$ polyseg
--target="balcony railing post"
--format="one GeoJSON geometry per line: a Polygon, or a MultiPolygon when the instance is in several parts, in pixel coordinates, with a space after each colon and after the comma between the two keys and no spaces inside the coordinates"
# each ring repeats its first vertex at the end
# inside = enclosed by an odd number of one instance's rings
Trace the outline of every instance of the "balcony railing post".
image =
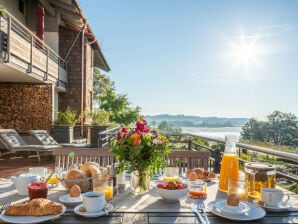
{"type": "Polygon", "coordinates": [[[46,48],[46,58],[47,56],[46,61],[46,71],[44,76],[44,80],[45,82],[48,78],[48,71],[49,57],[49,50],[50,49],[46,48]]]}
{"type": "Polygon", "coordinates": [[[219,147],[216,147],[215,151],[214,149],[214,171],[215,173],[219,173],[220,172],[220,168],[221,164],[220,166],[221,160],[221,151],[219,147]]]}
{"type": "Polygon", "coordinates": [[[30,56],[30,63],[27,70],[28,73],[32,73],[33,58],[33,52],[34,42],[34,38],[35,37],[31,36],[31,41],[30,56]]]}
{"type": "Polygon", "coordinates": [[[6,62],[9,63],[10,61],[10,46],[11,30],[11,19],[9,15],[7,18],[8,24],[7,39],[7,49],[6,62]]]}
{"type": "Polygon", "coordinates": [[[187,144],[188,142],[188,150],[192,150],[192,140],[190,139],[189,138],[187,144]]]}

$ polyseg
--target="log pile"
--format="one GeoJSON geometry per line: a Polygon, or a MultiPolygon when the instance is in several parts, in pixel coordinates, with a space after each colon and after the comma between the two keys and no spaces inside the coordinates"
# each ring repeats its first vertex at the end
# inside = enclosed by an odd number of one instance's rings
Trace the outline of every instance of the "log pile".
{"type": "Polygon", "coordinates": [[[41,85],[19,84],[0,84],[0,128],[9,128],[14,129],[19,132],[24,133],[31,129],[37,129],[50,130],[51,118],[52,105],[51,104],[51,85],[41,85]]]}

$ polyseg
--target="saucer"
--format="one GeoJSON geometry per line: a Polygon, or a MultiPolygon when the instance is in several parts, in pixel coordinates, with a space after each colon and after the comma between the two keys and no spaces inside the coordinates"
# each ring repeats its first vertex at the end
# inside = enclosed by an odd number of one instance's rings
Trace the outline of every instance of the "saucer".
{"type": "MultiPolygon", "coordinates": [[[[97,217],[105,215],[105,211],[103,210],[101,210],[97,212],[81,212],[79,211],[80,207],[83,207],[83,204],[81,204],[77,205],[74,209],[74,212],[79,215],[86,217],[97,217]]],[[[109,203],[107,203],[108,207],[108,212],[111,212],[113,209],[113,205],[109,203]]]]}
{"type": "Polygon", "coordinates": [[[235,215],[239,214],[244,213],[250,210],[250,208],[249,204],[245,203],[241,201],[239,204],[239,206],[233,206],[227,205],[226,200],[221,200],[216,203],[216,206],[222,210],[223,211],[227,213],[233,214],[235,215]]]}
{"type": "Polygon", "coordinates": [[[284,202],[278,205],[279,206],[270,207],[272,206],[261,205],[257,203],[257,199],[253,200],[253,203],[263,208],[268,211],[275,212],[285,211],[293,207],[292,206],[290,203],[287,202],[284,202]]]}
{"type": "Polygon", "coordinates": [[[82,196],[76,197],[70,197],[70,195],[68,194],[64,194],[66,195],[63,195],[59,197],[59,201],[65,204],[69,204],[69,205],[73,204],[77,204],[82,202],[82,196]]]}
{"type": "Polygon", "coordinates": [[[227,212],[222,208],[227,205],[226,204],[226,200],[217,200],[210,202],[208,205],[208,210],[212,213],[216,215],[227,219],[239,221],[244,221],[255,220],[263,218],[266,214],[265,210],[262,208],[252,203],[244,201],[242,203],[246,205],[248,210],[246,212],[234,213],[227,212]]]}

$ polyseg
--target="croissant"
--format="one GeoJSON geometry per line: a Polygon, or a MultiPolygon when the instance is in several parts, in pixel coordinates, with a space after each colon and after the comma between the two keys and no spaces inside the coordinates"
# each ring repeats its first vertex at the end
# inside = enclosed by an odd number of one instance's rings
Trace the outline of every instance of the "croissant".
{"type": "Polygon", "coordinates": [[[63,208],[61,204],[42,198],[36,198],[38,199],[34,199],[29,202],[13,205],[6,209],[4,214],[6,215],[13,216],[41,216],[58,214],[62,212],[63,208]]]}

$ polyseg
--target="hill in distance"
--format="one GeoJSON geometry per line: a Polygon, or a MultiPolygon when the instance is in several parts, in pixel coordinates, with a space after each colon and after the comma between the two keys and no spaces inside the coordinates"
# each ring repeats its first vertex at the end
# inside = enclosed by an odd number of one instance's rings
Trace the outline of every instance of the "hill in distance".
{"type": "Polygon", "coordinates": [[[225,127],[242,126],[246,124],[249,120],[248,118],[232,118],[210,117],[191,116],[183,115],[176,115],[162,114],[160,115],[146,115],[145,118],[149,123],[159,123],[163,121],[165,121],[169,123],[175,127],[225,127]]]}

